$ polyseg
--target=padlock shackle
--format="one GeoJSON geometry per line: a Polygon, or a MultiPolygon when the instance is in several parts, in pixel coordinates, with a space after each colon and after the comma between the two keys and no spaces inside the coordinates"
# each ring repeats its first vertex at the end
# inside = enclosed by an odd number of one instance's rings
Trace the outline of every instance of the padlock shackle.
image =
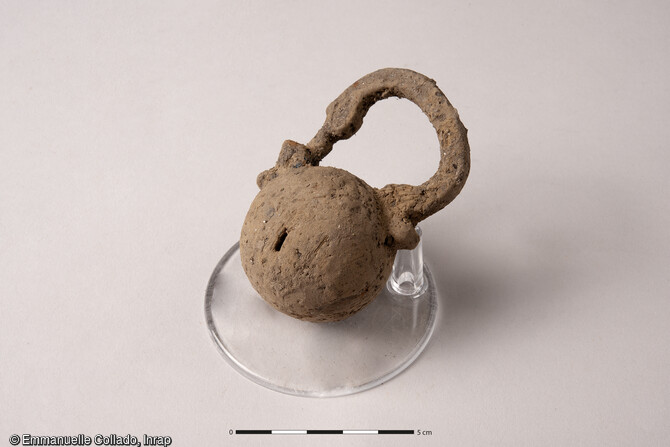
{"type": "Polygon", "coordinates": [[[440,162],[436,173],[427,181],[420,185],[391,184],[377,190],[380,201],[389,217],[391,235],[395,237],[397,248],[412,248],[419,240],[413,229],[416,224],[445,207],[459,194],[468,176],[470,167],[469,147],[466,129],[460,120],[458,113],[432,79],[411,70],[396,68],[385,68],[366,75],[353,84],[328,106],[325,123],[312,140],[306,144],[312,163],[317,164],[331,151],[334,143],[351,137],[358,131],[369,108],[377,101],[391,97],[405,98],[415,103],[427,116],[437,133],[440,146],[440,162]]]}

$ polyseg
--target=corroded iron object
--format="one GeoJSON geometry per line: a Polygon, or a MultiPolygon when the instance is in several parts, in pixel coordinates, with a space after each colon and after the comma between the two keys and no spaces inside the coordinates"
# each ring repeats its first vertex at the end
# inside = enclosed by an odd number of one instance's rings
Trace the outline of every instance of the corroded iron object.
{"type": "Polygon", "coordinates": [[[258,175],[257,181],[260,191],[252,203],[242,228],[240,250],[243,267],[253,287],[269,304],[284,313],[299,319],[318,322],[342,320],[362,309],[378,295],[390,274],[397,249],[413,249],[420,239],[414,228],[417,223],[443,208],[459,194],[468,176],[470,165],[467,131],[459,119],[458,113],[432,79],[408,69],[387,68],[373,72],[356,81],[328,106],[326,121],[313,139],[305,145],[289,140],[283,143],[276,166],[258,175]],[[406,98],[417,104],[428,117],[437,132],[440,145],[440,160],[437,172],[426,182],[418,186],[391,184],[377,190],[344,169],[317,166],[337,141],[351,137],[362,125],[364,116],[374,103],[389,97],[406,98]]]}

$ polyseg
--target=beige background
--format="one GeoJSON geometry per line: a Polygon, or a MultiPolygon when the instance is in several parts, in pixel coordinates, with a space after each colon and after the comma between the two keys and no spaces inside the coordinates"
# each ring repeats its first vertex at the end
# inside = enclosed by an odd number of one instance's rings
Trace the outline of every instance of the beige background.
{"type": "MultiPolygon", "coordinates": [[[[392,445],[589,445],[670,445],[670,150],[670,38],[667,1],[384,2],[373,6],[373,2],[1,2],[0,6],[0,445],[7,445],[10,434],[167,434],[179,445],[252,445],[261,439],[227,435],[235,428],[407,428],[433,431],[427,438],[264,438],[266,445],[392,445]],[[207,279],[221,255],[237,240],[246,210],[257,191],[254,176],[274,163],[284,138],[307,142],[321,125],[327,104],[359,76],[388,65],[411,68],[434,78],[458,110],[469,131],[473,170],[463,193],[450,206],[424,223],[426,255],[445,297],[435,338],[414,366],[385,385],[355,396],[322,400],[291,397],[266,390],[243,378],[222,359],[207,333],[202,307],[207,279]]],[[[437,139],[427,119],[408,101],[388,100],[374,106],[358,136],[336,145],[326,164],[347,168],[376,187],[393,182],[421,183],[438,167],[437,139]]]]}

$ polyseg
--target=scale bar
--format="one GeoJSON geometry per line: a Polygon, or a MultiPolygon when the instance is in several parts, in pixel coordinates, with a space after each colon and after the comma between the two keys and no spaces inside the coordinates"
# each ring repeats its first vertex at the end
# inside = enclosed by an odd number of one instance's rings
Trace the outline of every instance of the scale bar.
{"type": "Polygon", "coordinates": [[[413,430],[235,430],[235,434],[242,435],[313,435],[335,434],[346,435],[412,435],[416,432],[413,430]]]}
{"type": "Polygon", "coordinates": [[[401,434],[412,435],[416,432],[413,430],[378,430],[378,434],[401,434]]]}

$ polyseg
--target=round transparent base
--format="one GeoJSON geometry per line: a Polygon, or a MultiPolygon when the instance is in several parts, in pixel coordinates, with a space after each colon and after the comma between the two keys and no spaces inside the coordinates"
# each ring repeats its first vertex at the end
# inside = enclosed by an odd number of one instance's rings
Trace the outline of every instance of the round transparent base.
{"type": "Polygon", "coordinates": [[[317,397],[341,396],[367,390],[388,381],[407,368],[419,355],[428,343],[435,325],[437,310],[437,295],[434,281],[427,266],[421,265],[424,274],[420,292],[404,295],[395,291],[390,282],[373,302],[359,312],[344,321],[329,323],[316,323],[301,321],[280,313],[265,302],[250,285],[242,267],[238,243],[229,249],[217,265],[208,284],[205,303],[207,324],[213,339],[226,360],[243,375],[255,382],[273,390],[293,395],[317,397]]]}

